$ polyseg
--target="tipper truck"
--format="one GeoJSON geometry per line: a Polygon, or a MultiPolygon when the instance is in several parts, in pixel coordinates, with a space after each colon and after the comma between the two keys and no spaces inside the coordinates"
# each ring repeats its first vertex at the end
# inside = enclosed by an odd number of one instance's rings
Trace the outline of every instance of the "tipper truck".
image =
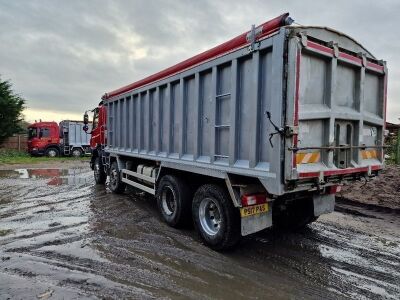
{"type": "Polygon", "coordinates": [[[36,122],[28,126],[28,151],[31,155],[36,156],[45,155],[51,157],[55,157],[61,155],[78,157],[86,154],[90,154],[91,149],[90,146],[90,140],[91,136],[84,132],[82,127],[86,126],[91,127],[91,124],[85,124],[81,121],[62,120],[58,125],[56,122],[36,122]]]}
{"type": "MultiPolygon", "coordinates": [[[[320,215],[334,211],[335,195],[343,184],[377,175],[384,165],[384,132],[385,128],[387,72],[386,63],[378,59],[362,45],[348,35],[326,27],[310,26],[292,26],[292,20],[288,14],[283,14],[227,42],[144,79],[105,94],[94,113],[91,143],[92,151],[91,165],[97,184],[104,184],[109,175],[108,187],[115,193],[123,193],[127,185],[154,195],[163,219],[171,226],[179,226],[192,220],[198,233],[207,245],[218,250],[232,247],[244,236],[272,227],[298,228],[314,222],[320,215]]],[[[88,124],[88,114],[83,117],[88,124]]]]}

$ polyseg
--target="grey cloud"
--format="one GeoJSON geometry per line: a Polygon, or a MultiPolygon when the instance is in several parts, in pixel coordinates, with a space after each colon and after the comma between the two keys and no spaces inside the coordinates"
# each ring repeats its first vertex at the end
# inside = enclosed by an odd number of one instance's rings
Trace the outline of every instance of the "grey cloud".
{"type": "Polygon", "coordinates": [[[375,55],[388,61],[389,71],[389,116],[393,121],[400,113],[400,104],[395,103],[400,94],[400,85],[397,79],[400,75],[397,53],[400,48],[400,41],[394,38],[393,30],[400,11],[400,2],[396,0],[378,1],[275,1],[182,1],[108,1],[104,0],[70,1],[51,0],[21,1],[0,0],[0,76],[13,80],[16,90],[28,99],[28,107],[79,113],[96,104],[103,93],[147,76],[239,34],[249,28],[252,23],[258,24],[289,10],[297,22],[306,25],[323,25],[337,29],[354,37],[375,55]]]}

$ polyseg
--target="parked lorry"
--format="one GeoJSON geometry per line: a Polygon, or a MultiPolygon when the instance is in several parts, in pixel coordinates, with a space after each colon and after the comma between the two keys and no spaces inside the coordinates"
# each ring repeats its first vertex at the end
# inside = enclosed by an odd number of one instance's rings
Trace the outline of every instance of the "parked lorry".
{"type": "MultiPolygon", "coordinates": [[[[58,124],[55,122],[35,122],[28,127],[28,151],[30,154],[35,156],[44,155],[51,157],[55,157],[61,155],[78,157],[86,154],[90,154],[91,149],[90,146],[90,135],[83,131],[84,123],[80,121],[63,120],[58,124]]],[[[91,124],[87,124],[86,126],[91,126],[91,124]]]]}
{"type": "Polygon", "coordinates": [[[229,248],[236,244],[240,238],[272,226],[283,227],[302,227],[314,221],[322,214],[333,212],[336,194],[343,184],[377,175],[384,165],[383,141],[386,112],[387,67],[384,61],[379,60],[362,45],[349,36],[330,28],[313,26],[292,26],[289,14],[284,14],[223,44],[144,79],[106,94],[94,112],[93,128],[91,141],[92,153],[91,165],[97,183],[104,184],[109,175],[109,187],[113,193],[123,193],[127,185],[155,195],[163,219],[171,226],[178,226],[192,219],[198,232],[206,244],[215,249],[229,248]]]}

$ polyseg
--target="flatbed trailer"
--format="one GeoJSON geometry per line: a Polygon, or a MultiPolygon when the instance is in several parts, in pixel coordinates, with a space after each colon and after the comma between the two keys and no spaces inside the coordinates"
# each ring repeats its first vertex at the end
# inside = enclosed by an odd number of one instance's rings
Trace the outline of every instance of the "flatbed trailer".
{"type": "Polygon", "coordinates": [[[384,130],[386,114],[387,67],[384,61],[376,59],[369,51],[351,37],[330,28],[313,26],[292,26],[289,14],[284,14],[225,43],[170,68],[105,95],[95,113],[95,118],[101,117],[105,123],[98,126],[96,136],[101,139],[92,142],[93,153],[91,165],[95,172],[96,183],[104,183],[106,176],[110,177],[109,187],[115,193],[123,192],[127,184],[156,196],[163,219],[171,226],[178,226],[192,219],[200,235],[207,245],[215,249],[224,249],[234,246],[241,237],[273,226],[300,227],[314,221],[322,214],[333,211],[336,193],[344,183],[377,175],[384,165],[384,130]]]}

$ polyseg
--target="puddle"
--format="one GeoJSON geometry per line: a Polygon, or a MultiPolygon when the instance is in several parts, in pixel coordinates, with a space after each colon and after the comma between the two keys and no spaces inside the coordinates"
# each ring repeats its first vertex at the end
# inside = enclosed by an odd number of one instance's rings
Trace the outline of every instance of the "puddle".
{"type": "Polygon", "coordinates": [[[4,170],[0,170],[0,178],[21,179],[50,179],[47,181],[47,185],[66,185],[82,184],[90,182],[91,178],[87,176],[81,176],[84,174],[88,174],[88,169],[50,169],[46,168],[41,169],[39,168],[37,169],[24,169],[4,170]]]}

